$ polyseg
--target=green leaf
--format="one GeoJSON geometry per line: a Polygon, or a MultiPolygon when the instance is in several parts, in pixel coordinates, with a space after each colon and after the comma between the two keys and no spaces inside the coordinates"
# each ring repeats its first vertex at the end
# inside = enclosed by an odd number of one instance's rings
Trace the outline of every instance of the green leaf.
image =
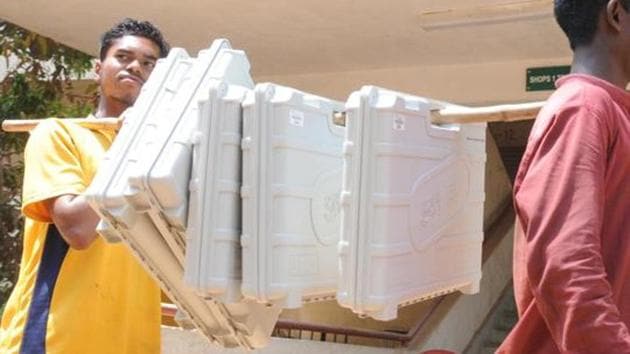
{"type": "MultiPolygon", "coordinates": [[[[51,116],[73,116],[77,117],[87,115],[94,107],[96,88],[91,86],[86,92],[73,92],[74,88],[69,78],[83,76],[92,68],[92,58],[85,54],[57,43],[50,39],[24,29],[5,21],[0,20],[0,53],[6,58],[13,55],[18,64],[8,71],[6,76],[0,83],[0,121],[6,119],[41,118],[51,116]],[[52,73],[45,73],[47,65],[52,65],[52,73]]],[[[23,221],[20,213],[23,166],[21,158],[28,134],[0,133],[0,285],[0,313],[17,278],[21,251],[21,236],[23,221]]]]}

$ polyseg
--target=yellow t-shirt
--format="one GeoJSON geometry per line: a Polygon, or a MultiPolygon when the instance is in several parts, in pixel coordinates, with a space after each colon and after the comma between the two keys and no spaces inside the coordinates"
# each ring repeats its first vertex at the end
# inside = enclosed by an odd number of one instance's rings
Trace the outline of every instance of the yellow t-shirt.
{"type": "Polygon", "coordinates": [[[79,251],[68,247],[54,226],[42,202],[47,199],[65,194],[81,194],[93,179],[103,155],[111,144],[115,133],[111,131],[93,131],[55,118],[43,122],[32,132],[25,150],[25,168],[22,210],[26,217],[23,251],[19,279],[5,309],[0,327],[0,353],[96,354],[101,353],[160,353],[160,290],[156,283],[142,267],[124,244],[108,244],[99,236],[88,249],[79,251]]]}

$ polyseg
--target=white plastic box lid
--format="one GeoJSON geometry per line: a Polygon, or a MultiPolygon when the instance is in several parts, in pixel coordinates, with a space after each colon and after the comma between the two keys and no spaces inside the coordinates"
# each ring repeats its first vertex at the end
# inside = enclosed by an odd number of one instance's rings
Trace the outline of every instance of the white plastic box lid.
{"type": "Polygon", "coordinates": [[[346,104],[347,121],[344,154],[342,198],[342,234],[340,243],[341,271],[338,295],[339,303],[359,314],[382,320],[395,319],[398,307],[457,290],[467,293],[477,293],[481,274],[481,255],[484,191],[485,139],[485,124],[436,126],[430,123],[430,105],[426,99],[371,86],[367,86],[351,94],[346,104]]]}
{"type": "Polygon", "coordinates": [[[195,288],[201,295],[216,298],[227,303],[239,302],[242,296],[240,288],[242,279],[240,238],[241,228],[241,201],[240,197],[241,175],[241,151],[240,146],[242,127],[242,113],[241,104],[249,88],[237,85],[232,85],[220,80],[212,80],[209,90],[204,98],[199,101],[200,126],[193,136],[193,156],[190,189],[189,223],[186,233],[187,241],[185,279],[187,284],[195,288]]]}
{"type": "Polygon", "coordinates": [[[299,308],[304,301],[313,301],[334,298],[338,279],[337,243],[339,239],[340,221],[339,195],[341,189],[342,147],[344,128],[333,124],[333,112],[343,110],[342,103],[271,83],[257,85],[254,91],[248,93],[243,105],[243,184],[242,188],[243,208],[243,235],[241,241],[243,249],[243,292],[246,297],[260,302],[277,304],[285,308],[299,308]]]}
{"type": "Polygon", "coordinates": [[[119,133],[110,148],[105,155],[98,171],[85,194],[93,207],[104,217],[99,227],[100,233],[110,241],[119,241],[119,234],[116,230],[116,224],[133,223],[136,213],[127,202],[123,194],[123,190],[127,185],[128,172],[135,167],[142,152],[136,146],[141,143],[141,138],[150,136],[159,124],[155,119],[162,116],[158,115],[174,98],[194,60],[189,57],[185,50],[178,48],[173,48],[167,57],[159,60],[152,74],[143,87],[135,105],[123,113],[124,119],[119,133]]]}
{"type": "MultiPolygon", "coordinates": [[[[122,238],[130,247],[146,268],[157,278],[163,289],[181,310],[189,316],[192,322],[206,337],[226,347],[240,346],[252,349],[266,344],[279,314],[279,309],[245,301],[227,305],[212,299],[205,299],[184,283],[183,276],[184,240],[180,237],[186,221],[167,213],[172,208],[164,201],[180,200],[186,205],[188,199],[186,173],[175,169],[183,168],[179,160],[186,160],[186,154],[165,155],[158,158],[166,145],[172,144],[174,139],[157,139],[166,136],[170,137],[172,129],[186,137],[184,130],[189,129],[188,141],[181,139],[175,143],[192,145],[191,135],[199,128],[193,124],[184,124],[186,129],[177,130],[177,121],[190,116],[197,123],[197,98],[207,95],[212,78],[239,81],[249,78],[248,65],[244,77],[242,71],[235,73],[230,69],[233,61],[220,58],[231,58],[236,51],[230,50],[227,40],[216,40],[209,50],[201,52],[199,58],[189,59],[181,49],[172,50],[167,58],[158,62],[153,74],[144,86],[136,105],[128,112],[124,124],[86,194],[90,203],[103,220],[99,229],[110,235],[122,238]],[[152,177],[142,166],[153,166],[144,158],[155,157],[165,161],[177,176],[171,181],[170,190],[158,187],[151,191],[155,195],[140,191],[135,194],[129,183],[130,175],[136,178],[135,182],[144,177],[150,182],[152,177]],[[200,72],[211,74],[202,77],[205,81],[199,83],[200,78],[195,76],[203,65],[209,66],[200,72]],[[185,115],[186,111],[190,106],[195,114],[185,115]],[[221,73],[229,73],[224,78],[221,73]],[[181,188],[182,182],[187,187],[181,188]]],[[[184,165],[190,166],[190,161],[184,161],[184,165]]],[[[189,147],[188,160],[192,158],[189,147]]]]}

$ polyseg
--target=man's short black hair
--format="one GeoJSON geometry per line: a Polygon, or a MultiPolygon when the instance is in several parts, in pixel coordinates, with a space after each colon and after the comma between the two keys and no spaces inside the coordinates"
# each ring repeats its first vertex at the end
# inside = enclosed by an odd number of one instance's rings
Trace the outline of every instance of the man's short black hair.
{"type": "Polygon", "coordinates": [[[109,49],[115,40],[127,35],[137,36],[146,38],[154,42],[158,47],[160,51],[160,57],[165,57],[168,53],[169,49],[169,45],[164,39],[158,28],[148,21],[140,21],[129,18],[127,18],[114,26],[102,35],[100,47],[100,59],[104,60],[109,49]]]}
{"type": "MultiPolygon", "coordinates": [[[[578,47],[588,45],[591,43],[595,36],[597,29],[599,17],[609,1],[607,0],[554,0],[554,12],[556,20],[569,39],[571,49],[575,50],[578,47]]],[[[621,5],[628,11],[630,0],[620,0],[621,5]]]]}

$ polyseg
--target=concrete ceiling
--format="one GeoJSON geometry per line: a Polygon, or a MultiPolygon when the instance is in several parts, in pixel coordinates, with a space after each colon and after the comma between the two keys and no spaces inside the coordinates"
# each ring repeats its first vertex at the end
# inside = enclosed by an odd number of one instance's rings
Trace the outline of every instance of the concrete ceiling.
{"type": "Polygon", "coordinates": [[[0,18],[7,20],[81,50],[93,54],[97,51],[99,34],[125,16],[150,20],[161,28],[172,45],[186,48],[191,54],[208,45],[214,37],[229,38],[233,46],[247,51],[254,75],[288,75],[309,73],[350,71],[417,66],[451,65],[569,57],[570,53],[565,39],[552,18],[552,0],[258,0],[176,0],[127,1],[122,0],[92,1],[78,0],[1,0],[0,5],[0,18]]]}

